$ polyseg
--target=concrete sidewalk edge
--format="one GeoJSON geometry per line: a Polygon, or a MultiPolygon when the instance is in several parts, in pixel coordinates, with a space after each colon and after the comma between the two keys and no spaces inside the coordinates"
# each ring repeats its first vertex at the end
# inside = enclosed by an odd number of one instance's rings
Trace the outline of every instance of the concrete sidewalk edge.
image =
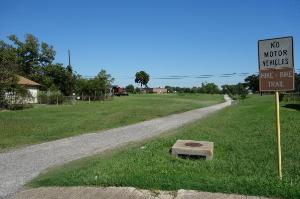
{"type": "Polygon", "coordinates": [[[9,199],[41,199],[39,198],[48,199],[78,199],[82,198],[87,199],[147,199],[268,199],[268,198],[257,196],[249,196],[234,194],[216,193],[188,190],[181,189],[177,191],[172,191],[146,190],[138,189],[131,187],[43,187],[39,188],[30,189],[19,192],[9,199]]]}

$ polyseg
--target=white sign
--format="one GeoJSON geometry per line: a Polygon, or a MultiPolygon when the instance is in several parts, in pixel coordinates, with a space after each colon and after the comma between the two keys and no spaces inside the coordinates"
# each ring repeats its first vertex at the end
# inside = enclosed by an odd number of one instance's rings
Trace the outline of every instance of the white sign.
{"type": "Polygon", "coordinates": [[[292,68],[294,67],[293,58],[293,38],[291,37],[282,37],[284,38],[279,38],[263,40],[259,40],[258,43],[258,47],[259,63],[259,67],[260,69],[290,67],[288,68],[292,68]]]}

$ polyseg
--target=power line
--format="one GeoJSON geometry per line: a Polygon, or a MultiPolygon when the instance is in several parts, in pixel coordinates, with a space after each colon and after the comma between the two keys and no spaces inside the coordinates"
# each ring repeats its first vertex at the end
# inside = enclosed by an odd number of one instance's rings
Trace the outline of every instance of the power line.
{"type": "MultiPolygon", "coordinates": [[[[157,76],[155,75],[151,76],[151,79],[164,80],[173,80],[192,79],[206,79],[218,77],[225,78],[242,77],[246,77],[253,74],[256,75],[260,74],[259,73],[258,71],[254,72],[237,72],[220,74],[214,73],[216,74],[205,74],[187,75],[177,75],[161,76],[157,76]]],[[[116,79],[135,79],[135,77],[133,76],[124,76],[120,75],[120,76],[117,75],[113,77],[116,79]]],[[[89,79],[96,77],[97,76],[83,76],[84,78],[89,79]]],[[[300,69],[295,68],[295,72],[298,71],[300,72],[300,69]]]]}

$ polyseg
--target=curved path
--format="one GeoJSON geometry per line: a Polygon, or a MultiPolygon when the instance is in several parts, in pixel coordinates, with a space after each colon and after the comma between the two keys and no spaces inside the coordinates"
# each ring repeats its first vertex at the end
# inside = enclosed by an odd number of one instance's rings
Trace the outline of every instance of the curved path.
{"type": "Polygon", "coordinates": [[[224,96],[226,102],[219,104],[207,107],[189,111],[183,113],[175,114],[127,126],[104,131],[67,138],[35,145],[34,145],[0,154],[0,198],[6,197],[18,191],[26,183],[38,175],[44,170],[50,167],[61,165],[74,160],[102,152],[130,142],[140,141],[160,134],[168,130],[179,127],[190,122],[192,122],[230,105],[231,105],[231,100],[228,96],[224,96]]]}

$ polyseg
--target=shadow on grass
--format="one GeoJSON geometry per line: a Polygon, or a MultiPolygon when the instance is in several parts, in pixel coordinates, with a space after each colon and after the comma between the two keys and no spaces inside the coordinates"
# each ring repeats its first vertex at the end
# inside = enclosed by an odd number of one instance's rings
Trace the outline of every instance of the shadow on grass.
{"type": "Polygon", "coordinates": [[[194,160],[206,160],[206,157],[205,156],[191,155],[182,155],[181,154],[177,155],[177,156],[183,159],[194,160]]]}
{"type": "MultiPolygon", "coordinates": [[[[206,160],[206,157],[205,156],[193,155],[188,155],[178,154],[177,157],[179,157],[183,159],[194,160],[206,160]]],[[[169,150],[170,155],[172,155],[172,149],[169,150]]]]}
{"type": "Polygon", "coordinates": [[[287,104],[283,106],[282,107],[293,109],[300,111],[300,104],[287,104]]]}

